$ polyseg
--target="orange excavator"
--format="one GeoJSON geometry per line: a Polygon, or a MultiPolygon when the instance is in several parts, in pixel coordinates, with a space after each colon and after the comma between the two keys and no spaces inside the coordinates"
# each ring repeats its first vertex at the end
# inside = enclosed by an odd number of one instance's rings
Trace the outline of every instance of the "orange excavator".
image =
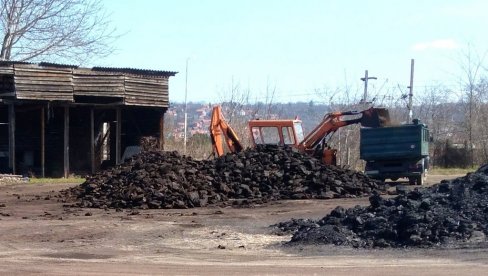
{"type": "MultiPolygon", "coordinates": [[[[341,127],[353,124],[360,124],[365,127],[381,127],[389,124],[390,120],[388,110],[383,108],[371,108],[361,111],[332,112],[325,115],[321,123],[314,128],[307,136],[304,136],[301,120],[252,120],[248,122],[252,143],[255,146],[259,144],[287,145],[295,147],[300,151],[314,156],[321,159],[326,164],[333,165],[337,165],[336,157],[337,153],[337,149],[332,149],[326,144],[333,134],[341,127]]],[[[229,150],[234,153],[243,149],[235,133],[225,121],[222,116],[220,106],[216,106],[213,110],[212,117],[212,122],[210,128],[212,142],[214,146],[214,150],[219,156],[223,155],[222,140],[220,133],[227,133],[225,136],[230,138],[229,150]],[[215,126],[224,125],[223,130],[219,132],[215,130],[215,126]],[[236,148],[236,140],[239,146],[236,148]]]]}
{"type": "Polygon", "coordinates": [[[223,116],[222,111],[220,106],[214,106],[212,113],[211,121],[210,126],[210,135],[214,154],[218,156],[224,155],[223,141],[224,143],[224,140],[228,147],[230,152],[238,152],[242,151],[243,147],[236,133],[226,121],[223,116]]]}

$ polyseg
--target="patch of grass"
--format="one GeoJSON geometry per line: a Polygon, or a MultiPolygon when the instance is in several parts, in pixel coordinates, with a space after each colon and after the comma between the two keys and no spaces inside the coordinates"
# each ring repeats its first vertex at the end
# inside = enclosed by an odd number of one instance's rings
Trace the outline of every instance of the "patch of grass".
{"type": "Polygon", "coordinates": [[[31,178],[29,179],[29,183],[36,184],[42,184],[46,183],[53,184],[59,184],[64,183],[62,184],[69,183],[76,183],[80,184],[84,182],[85,180],[85,178],[77,177],[71,177],[67,178],[31,178]]]}
{"type": "Polygon", "coordinates": [[[470,168],[434,168],[430,170],[429,169],[429,174],[436,175],[450,175],[467,174],[467,173],[476,171],[479,168],[477,167],[474,167],[470,168]]]}

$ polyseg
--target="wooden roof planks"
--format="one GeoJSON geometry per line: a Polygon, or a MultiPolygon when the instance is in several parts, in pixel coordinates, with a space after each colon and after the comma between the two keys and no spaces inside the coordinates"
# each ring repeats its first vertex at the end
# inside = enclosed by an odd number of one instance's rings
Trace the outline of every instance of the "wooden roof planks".
{"type": "Polygon", "coordinates": [[[4,87],[0,93],[0,100],[3,94],[10,96],[14,95],[14,99],[23,100],[59,101],[63,102],[82,103],[84,98],[90,97],[92,103],[98,97],[105,99],[109,98],[120,99],[116,102],[128,105],[137,106],[160,107],[166,108],[169,104],[168,95],[168,80],[170,76],[174,76],[176,72],[120,68],[81,68],[52,64],[34,64],[10,62],[0,63],[0,88],[4,87]]]}
{"type": "Polygon", "coordinates": [[[127,105],[133,105],[156,106],[168,106],[168,93],[164,93],[164,91],[168,91],[168,78],[154,78],[149,80],[140,78],[136,76],[126,75],[125,78],[125,101],[127,105]]]}
{"type": "Polygon", "coordinates": [[[122,74],[107,73],[101,72],[93,72],[89,70],[74,70],[73,75],[73,80],[74,94],[81,96],[93,96],[116,97],[124,97],[125,88],[124,87],[124,75],[122,74]]]}
{"type": "Polygon", "coordinates": [[[72,69],[62,68],[47,68],[23,64],[21,65],[13,65],[14,79],[15,93],[17,99],[44,100],[73,101],[72,69]]]}

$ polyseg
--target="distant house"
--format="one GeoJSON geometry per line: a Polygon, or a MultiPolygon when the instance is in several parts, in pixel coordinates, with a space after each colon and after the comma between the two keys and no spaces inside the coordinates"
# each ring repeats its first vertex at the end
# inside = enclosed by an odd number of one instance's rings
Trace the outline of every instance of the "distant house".
{"type": "Polygon", "coordinates": [[[160,139],[159,143],[162,147],[163,116],[168,108],[169,88],[169,78],[177,72],[119,68],[81,68],[74,66],[44,63],[36,64],[13,62],[0,62],[0,171],[18,174],[30,174],[38,176],[67,176],[71,173],[96,172],[104,163],[113,164],[120,163],[124,149],[129,146],[138,145],[141,137],[154,136],[160,139]]]}

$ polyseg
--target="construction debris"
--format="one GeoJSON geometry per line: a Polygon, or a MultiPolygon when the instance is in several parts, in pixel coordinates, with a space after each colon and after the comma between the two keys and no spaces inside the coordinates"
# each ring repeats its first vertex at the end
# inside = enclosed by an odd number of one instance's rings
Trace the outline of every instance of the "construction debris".
{"type": "Polygon", "coordinates": [[[319,221],[305,220],[294,220],[277,224],[273,226],[282,232],[295,232],[289,244],[329,244],[368,248],[375,247],[417,247],[450,246],[462,244],[485,242],[488,231],[488,176],[486,172],[479,171],[450,181],[445,180],[438,184],[428,188],[418,188],[410,192],[406,191],[393,199],[386,199],[377,194],[370,197],[370,206],[366,207],[357,206],[349,209],[338,207],[319,221]]]}
{"type": "Polygon", "coordinates": [[[4,174],[0,174],[0,184],[8,184],[21,183],[25,183],[29,182],[29,178],[25,177],[24,177],[21,175],[4,174]]]}
{"type": "Polygon", "coordinates": [[[364,196],[383,188],[379,183],[358,172],[333,166],[324,166],[319,160],[299,153],[288,147],[268,146],[260,146],[254,149],[248,149],[239,153],[230,153],[217,159],[200,161],[180,155],[176,152],[161,152],[153,151],[139,153],[122,165],[98,173],[88,178],[84,184],[62,192],[66,198],[77,200],[77,205],[82,207],[109,208],[187,208],[205,206],[209,204],[231,204],[239,205],[249,203],[257,204],[273,200],[318,198],[323,199],[364,196]]]}

